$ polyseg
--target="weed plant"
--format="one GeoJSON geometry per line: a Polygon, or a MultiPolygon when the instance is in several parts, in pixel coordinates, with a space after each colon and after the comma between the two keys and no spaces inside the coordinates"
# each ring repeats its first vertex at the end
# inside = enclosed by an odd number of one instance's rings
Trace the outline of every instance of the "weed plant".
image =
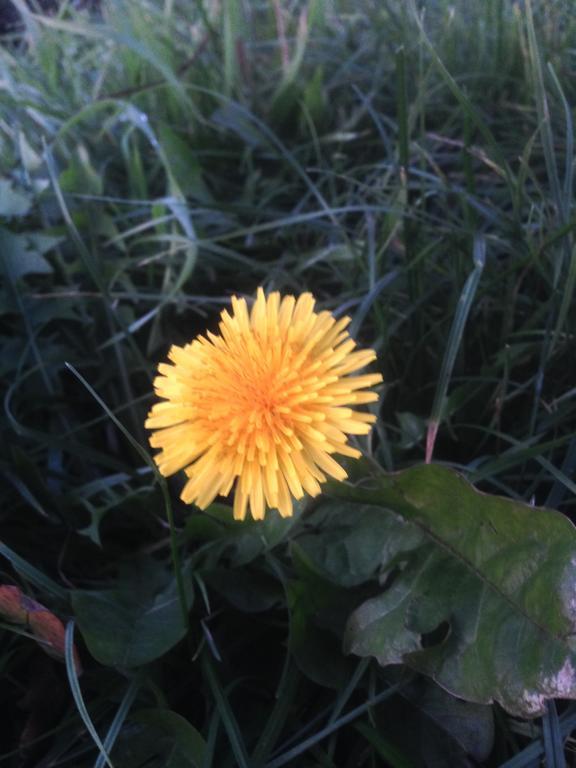
{"type": "Polygon", "coordinates": [[[165,495],[135,442],[148,451],[143,424],[153,398],[151,379],[169,347],[214,327],[231,294],[253,296],[258,285],[288,293],[313,292],[322,308],[353,316],[352,335],[377,350],[385,381],[377,429],[361,446],[372,461],[393,472],[423,461],[426,451],[485,491],[574,514],[576,455],[575,257],[573,191],[576,18],[570,0],[400,2],[396,0],[307,0],[283,2],[183,0],[109,2],[81,11],[65,1],[53,16],[22,9],[24,26],[0,45],[0,256],[3,272],[0,300],[1,379],[1,583],[16,585],[67,623],[66,641],[52,660],[29,633],[4,622],[0,638],[0,762],[5,766],[143,767],[218,766],[508,766],[563,765],[571,753],[562,746],[576,722],[575,705],[551,702],[543,719],[513,718],[496,705],[464,703],[424,677],[343,654],[336,638],[322,628],[308,634],[297,606],[309,599],[295,563],[306,521],[233,524],[224,502],[202,513],[177,501],[182,480],[170,480],[165,495]],[[174,576],[172,532],[189,609],[189,627],[183,627],[174,576]],[[80,678],[71,653],[74,640],[84,669],[80,678]],[[166,520],[166,499],[172,499],[174,528],[166,520]]]}

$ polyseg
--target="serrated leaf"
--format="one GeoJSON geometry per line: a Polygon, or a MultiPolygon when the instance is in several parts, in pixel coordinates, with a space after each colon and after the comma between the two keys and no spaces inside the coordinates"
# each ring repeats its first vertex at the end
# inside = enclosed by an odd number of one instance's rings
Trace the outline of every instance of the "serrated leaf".
{"type": "MultiPolygon", "coordinates": [[[[150,662],[166,653],[185,636],[186,630],[178,597],[176,582],[171,573],[152,559],[141,559],[132,564],[121,573],[116,582],[120,586],[104,591],[76,591],[72,593],[72,603],[79,628],[92,655],[102,664],[119,667],[136,667],[150,662]]],[[[190,606],[192,598],[189,578],[184,581],[189,587],[187,598],[190,606]]]]}
{"type": "Polygon", "coordinates": [[[576,530],[567,518],[556,512],[480,493],[452,470],[428,464],[374,480],[370,489],[339,486],[338,496],[377,508],[383,516],[396,521],[396,545],[383,547],[380,568],[393,574],[379,595],[364,602],[350,617],[345,640],[347,650],[361,656],[375,656],[382,665],[404,663],[434,679],[445,689],[462,698],[480,703],[498,702],[512,714],[529,717],[543,713],[548,698],[576,698],[576,530]]]}

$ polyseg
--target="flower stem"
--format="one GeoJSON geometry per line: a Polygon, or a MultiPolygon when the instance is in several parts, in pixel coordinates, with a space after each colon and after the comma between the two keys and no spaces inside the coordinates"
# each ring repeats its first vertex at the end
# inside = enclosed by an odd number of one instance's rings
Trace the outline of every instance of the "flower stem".
{"type": "Polygon", "coordinates": [[[175,575],[180,605],[185,626],[190,633],[190,621],[185,589],[182,573],[182,564],[178,548],[172,503],[165,477],[159,476],[159,481],[162,492],[165,509],[170,532],[170,541],[171,557],[175,575]]]}

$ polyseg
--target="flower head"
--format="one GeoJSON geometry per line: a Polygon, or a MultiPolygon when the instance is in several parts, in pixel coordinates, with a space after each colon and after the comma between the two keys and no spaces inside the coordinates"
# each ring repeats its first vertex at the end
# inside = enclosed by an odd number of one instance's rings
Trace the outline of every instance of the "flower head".
{"type": "Polygon", "coordinates": [[[218,335],[209,332],[182,347],[173,345],[168,355],[172,364],[160,363],[155,384],[156,394],[165,400],[153,405],[146,422],[152,447],[161,449],[155,460],[164,477],[184,469],[188,478],[180,498],[205,509],[218,494],[227,496],[235,485],[234,518],[244,519],[248,504],[253,518],[262,520],[267,507],[277,508],[284,517],[292,515],[292,496],[299,500],[306,492],[315,497],[328,475],[340,480],[348,476],[332,455],[359,457],[361,453],[347,444],[347,434],[367,434],[376,416],[349,407],[376,401],[379,395],[366,389],[382,381],[381,374],[351,375],[375,359],[373,350],[353,351],[355,344],[345,329],[351,318],[335,319],[329,311],[314,312],[315,301],[310,293],[282,298],[277,291],[266,297],[260,287],[250,313],[243,298],[232,297],[232,313],[222,311],[218,335]]]}

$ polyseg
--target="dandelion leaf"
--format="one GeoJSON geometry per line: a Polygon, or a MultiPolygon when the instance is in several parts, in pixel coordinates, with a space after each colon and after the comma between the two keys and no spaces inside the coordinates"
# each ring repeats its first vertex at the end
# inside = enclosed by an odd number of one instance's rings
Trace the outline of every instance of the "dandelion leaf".
{"type": "MultiPolygon", "coordinates": [[[[141,557],[122,567],[114,588],[102,590],[77,590],[72,593],[72,604],[78,625],[90,652],[101,664],[123,668],[132,668],[147,664],[165,654],[185,636],[186,629],[180,606],[175,582],[168,569],[150,558],[141,557]]],[[[192,592],[189,572],[186,567],[183,572],[188,604],[192,604],[192,592]]]]}
{"type": "MultiPolygon", "coordinates": [[[[435,465],[420,466],[372,481],[370,489],[341,486],[337,493],[350,503],[348,513],[353,518],[355,508],[360,514],[359,521],[372,521],[375,510],[384,521],[373,530],[380,543],[379,582],[378,592],[356,608],[348,620],[344,641],[346,650],[362,657],[375,657],[382,665],[405,664],[430,677],[455,696],[479,703],[498,702],[512,714],[529,718],[543,713],[548,698],[576,698],[576,531],[572,523],[558,512],[480,493],[455,472],[435,465]]],[[[349,566],[359,570],[358,562],[364,562],[367,554],[351,540],[346,555],[349,566]]]]}

